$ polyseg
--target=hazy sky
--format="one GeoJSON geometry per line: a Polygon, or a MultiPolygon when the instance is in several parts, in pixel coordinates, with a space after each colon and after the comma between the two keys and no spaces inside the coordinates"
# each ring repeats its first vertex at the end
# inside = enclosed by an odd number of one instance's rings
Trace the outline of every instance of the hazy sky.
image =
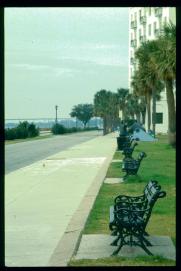
{"type": "Polygon", "coordinates": [[[50,8],[5,8],[5,118],[28,118],[55,117],[55,105],[58,105],[58,117],[70,117],[70,113],[73,106],[82,103],[93,103],[94,94],[101,89],[105,89],[115,91],[120,87],[128,87],[128,8],[50,8]]]}

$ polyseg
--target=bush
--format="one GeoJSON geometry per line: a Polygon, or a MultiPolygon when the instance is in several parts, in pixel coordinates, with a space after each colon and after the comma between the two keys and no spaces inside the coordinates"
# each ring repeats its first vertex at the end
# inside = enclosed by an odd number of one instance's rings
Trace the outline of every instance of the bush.
{"type": "Polygon", "coordinates": [[[23,122],[20,122],[16,128],[9,129],[5,129],[5,138],[6,140],[23,139],[30,137],[34,137],[39,135],[39,128],[36,128],[35,124],[31,123],[30,125],[27,121],[23,122]]]}
{"type": "Polygon", "coordinates": [[[39,135],[39,128],[36,128],[35,124],[31,123],[28,128],[28,137],[34,137],[39,135]]]}
{"type": "Polygon", "coordinates": [[[67,133],[67,129],[62,125],[60,124],[54,124],[51,130],[53,134],[63,134],[67,133]]]}
{"type": "Polygon", "coordinates": [[[12,140],[17,138],[16,128],[11,128],[13,129],[7,128],[9,129],[5,129],[5,139],[8,140],[12,140]]]}

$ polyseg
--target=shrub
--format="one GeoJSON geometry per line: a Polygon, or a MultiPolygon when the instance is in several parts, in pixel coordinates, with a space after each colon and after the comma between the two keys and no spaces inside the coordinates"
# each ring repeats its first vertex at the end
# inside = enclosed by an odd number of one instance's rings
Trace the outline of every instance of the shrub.
{"type": "Polygon", "coordinates": [[[64,134],[68,131],[67,130],[63,125],[59,124],[54,124],[51,130],[53,134],[64,134]]]}
{"type": "Polygon", "coordinates": [[[25,122],[20,122],[16,128],[9,129],[5,129],[5,138],[6,140],[23,139],[30,137],[34,137],[39,135],[39,128],[36,128],[35,124],[31,123],[30,125],[27,121],[23,121],[25,122]]]}
{"type": "Polygon", "coordinates": [[[39,128],[36,128],[35,124],[31,123],[30,125],[29,123],[28,132],[28,137],[34,137],[39,135],[39,128]]]}
{"type": "Polygon", "coordinates": [[[12,129],[9,128],[7,129],[5,129],[5,139],[8,140],[12,140],[17,138],[16,128],[10,128],[12,129]]]}

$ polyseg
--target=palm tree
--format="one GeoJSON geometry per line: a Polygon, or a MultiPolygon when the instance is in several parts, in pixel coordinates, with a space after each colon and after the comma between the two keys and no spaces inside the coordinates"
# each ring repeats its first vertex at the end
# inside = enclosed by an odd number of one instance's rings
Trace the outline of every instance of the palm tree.
{"type": "Polygon", "coordinates": [[[135,74],[132,81],[133,91],[137,96],[143,96],[145,97],[146,105],[147,116],[148,130],[150,129],[151,125],[151,104],[152,90],[150,86],[147,81],[147,73],[146,69],[140,68],[136,71],[135,70],[135,74]]]}
{"type": "Polygon", "coordinates": [[[109,105],[110,105],[109,109],[110,125],[109,124],[111,131],[115,131],[113,130],[118,126],[120,121],[119,118],[119,97],[117,93],[115,93],[111,92],[110,94],[109,101],[110,99],[109,105]]]}
{"type": "Polygon", "coordinates": [[[145,96],[139,96],[139,101],[140,99],[139,103],[139,107],[142,118],[141,123],[145,125],[145,121],[146,111],[146,101],[145,96]]]}
{"type": "Polygon", "coordinates": [[[169,24],[164,26],[163,33],[161,36],[157,41],[157,50],[153,53],[152,54],[151,59],[155,66],[156,67],[159,78],[164,81],[166,89],[167,102],[168,106],[168,127],[169,139],[169,143],[175,145],[176,139],[176,116],[175,101],[173,89],[174,82],[176,78],[176,26],[171,23],[169,24]]]}
{"type": "Polygon", "coordinates": [[[111,108],[115,107],[114,106],[112,103],[111,99],[112,95],[111,91],[108,91],[104,89],[102,89],[95,94],[94,99],[94,115],[97,116],[102,117],[103,119],[103,134],[105,135],[108,133],[111,126],[111,108]]]}
{"type": "MultiPolygon", "coordinates": [[[[155,123],[156,109],[156,101],[157,93],[160,93],[164,88],[158,76],[157,70],[155,64],[152,60],[151,62],[151,56],[157,49],[157,41],[153,40],[152,41],[148,41],[142,44],[142,45],[135,53],[136,58],[139,60],[139,70],[143,77],[142,78],[145,82],[143,83],[147,85],[147,91],[150,93],[147,93],[147,102],[150,103],[150,98],[152,98],[152,106],[153,104],[152,111],[152,124],[154,135],[155,133],[155,127],[156,121],[155,123]]],[[[151,116],[149,111],[148,113],[149,120],[148,123],[148,129],[150,129],[151,116]]],[[[148,109],[150,112],[150,107],[148,104],[148,109]]]]}
{"type": "Polygon", "coordinates": [[[125,119],[125,104],[127,97],[127,96],[129,92],[129,91],[128,89],[120,88],[118,89],[117,90],[118,97],[119,103],[119,107],[121,111],[122,109],[122,115],[124,121],[125,119]]]}

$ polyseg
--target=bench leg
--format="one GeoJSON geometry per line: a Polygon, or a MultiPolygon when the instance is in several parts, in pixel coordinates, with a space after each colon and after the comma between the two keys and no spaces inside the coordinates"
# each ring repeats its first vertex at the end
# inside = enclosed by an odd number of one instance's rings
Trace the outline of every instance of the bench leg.
{"type": "Polygon", "coordinates": [[[123,242],[121,238],[121,242],[118,248],[113,252],[111,256],[116,256],[119,252],[121,249],[123,245],[123,242]]]}
{"type": "Polygon", "coordinates": [[[153,255],[148,249],[145,245],[142,238],[139,238],[140,242],[140,245],[141,247],[148,255],[153,256],[153,255]]]}
{"type": "Polygon", "coordinates": [[[146,245],[147,246],[152,246],[152,244],[143,236],[142,235],[143,241],[146,245]]]}
{"type": "Polygon", "coordinates": [[[123,176],[123,180],[126,180],[128,178],[129,174],[125,174],[127,175],[123,176]]]}
{"type": "Polygon", "coordinates": [[[113,230],[113,233],[112,231],[111,236],[117,236],[117,230],[113,230]]]}
{"type": "Polygon", "coordinates": [[[117,244],[120,238],[121,238],[120,235],[109,245],[113,246],[117,246],[117,244]]]}

